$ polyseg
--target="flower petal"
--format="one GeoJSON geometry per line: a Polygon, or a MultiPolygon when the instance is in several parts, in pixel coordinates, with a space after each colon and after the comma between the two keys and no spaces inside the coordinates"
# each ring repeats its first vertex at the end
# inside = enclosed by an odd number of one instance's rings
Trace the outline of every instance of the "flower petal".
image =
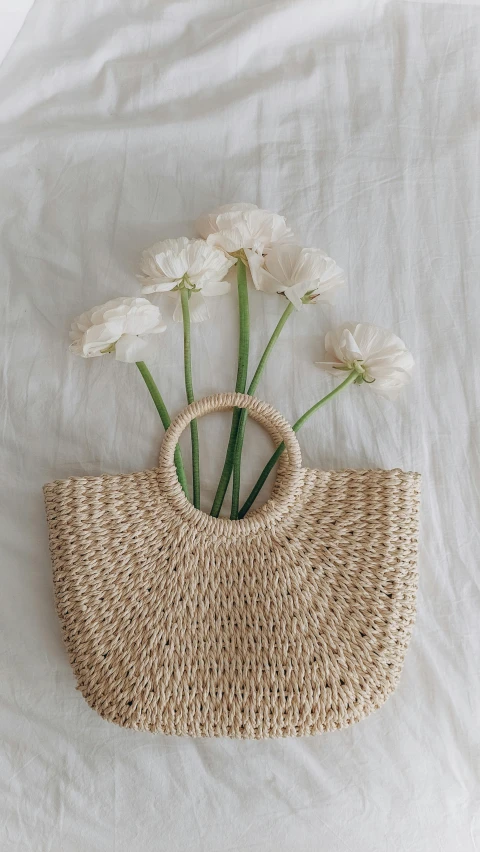
{"type": "Polygon", "coordinates": [[[150,279],[140,277],[142,276],[137,276],[142,283],[142,292],[146,294],[150,294],[158,292],[168,292],[178,285],[176,281],[168,279],[161,280],[160,278],[150,279]]]}
{"type": "Polygon", "coordinates": [[[209,313],[208,308],[204,300],[202,293],[192,293],[189,301],[190,315],[191,321],[195,323],[202,322],[209,319],[209,313]]]}
{"type": "Polygon", "coordinates": [[[196,222],[196,229],[202,238],[206,239],[208,235],[218,230],[217,223],[218,216],[224,213],[240,211],[252,209],[258,209],[256,205],[248,203],[235,203],[231,204],[223,205],[217,208],[211,213],[202,213],[196,222]]]}
{"type": "Polygon", "coordinates": [[[287,287],[284,291],[285,295],[291,302],[294,306],[296,310],[300,310],[303,305],[302,298],[297,291],[297,287],[293,286],[294,287],[287,287]]]}
{"type": "Polygon", "coordinates": [[[230,229],[210,234],[207,238],[207,243],[212,246],[216,246],[224,251],[229,253],[239,251],[242,247],[242,235],[240,231],[236,229],[230,229]]]}
{"type": "Polygon", "coordinates": [[[263,268],[264,260],[263,256],[260,252],[245,248],[244,252],[248,262],[248,265],[253,283],[256,289],[261,289],[259,285],[260,277],[260,272],[263,268]]]}
{"type": "Polygon", "coordinates": [[[281,244],[272,248],[266,255],[265,264],[266,269],[280,282],[287,286],[289,286],[301,279],[296,276],[297,266],[302,255],[302,250],[301,246],[290,244],[281,244]]]}
{"type": "Polygon", "coordinates": [[[205,297],[211,297],[224,295],[230,292],[231,286],[228,281],[220,281],[212,280],[210,281],[206,281],[201,290],[202,295],[205,297]]]}
{"type": "Polygon", "coordinates": [[[130,334],[125,334],[120,337],[115,346],[115,356],[117,360],[129,363],[133,363],[144,359],[145,352],[149,342],[136,335],[130,334]]]}
{"type": "Polygon", "coordinates": [[[174,322],[179,323],[183,323],[183,315],[181,303],[181,299],[179,295],[174,293],[168,294],[177,299],[176,300],[176,304],[175,309],[173,314],[173,318],[174,322]]]}
{"type": "Polygon", "coordinates": [[[260,266],[256,270],[254,281],[254,283],[257,289],[270,294],[277,294],[283,292],[286,288],[284,284],[283,284],[268,271],[260,266]]]}
{"type": "Polygon", "coordinates": [[[326,354],[329,355],[340,362],[347,362],[347,357],[344,347],[345,335],[345,331],[353,332],[356,327],[355,323],[346,322],[341,326],[327,332],[325,339],[325,346],[326,354]]]}
{"type": "MultiPolygon", "coordinates": [[[[208,308],[201,293],[191,293],[189,301],[189,306],[190,320],[195,323],[202,322],[209,319],[209,313],[208,308]]],[[[180,296],[177,297],[177,302],[173,316],[174,322],[183,323],[183,315],[180,296]]]]}
{"type": "Polygon", "coordinates": [[[79,341],[80,354],[84,357],[94,357],[104,354],[104,350],[108,348],[117,341],[122,332],[121,331],[113,330],[104,325],[96,325],[87,330],[79,341]]]}

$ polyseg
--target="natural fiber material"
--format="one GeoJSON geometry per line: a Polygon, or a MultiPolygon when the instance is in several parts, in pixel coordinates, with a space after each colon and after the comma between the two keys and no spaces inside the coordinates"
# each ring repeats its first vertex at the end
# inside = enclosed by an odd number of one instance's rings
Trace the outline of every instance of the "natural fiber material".
{"type": "Polygon", "coordinates": [[[222,394],[191,404],[171,425],[164,438],[158,468],[130,475],[73,478],[45,485],[56,602],[69,658],[84,698],[103,717],[122,726],[177,735],[261,738],[312,734],[350,725],[377,709],[397,686],[415,615],[419,475],[398,470],[326,472],[302,469],[298,440],[284,419],[267,404],[240,394],[222,394]],[[235,406],[248,407],[251,416],[268,429],[277,445],[283,439],[286,445],[271,500],[239,522],[210,517],[188,503],[176,477],[173,454],[179,435],[195,416],[235,406]]]}

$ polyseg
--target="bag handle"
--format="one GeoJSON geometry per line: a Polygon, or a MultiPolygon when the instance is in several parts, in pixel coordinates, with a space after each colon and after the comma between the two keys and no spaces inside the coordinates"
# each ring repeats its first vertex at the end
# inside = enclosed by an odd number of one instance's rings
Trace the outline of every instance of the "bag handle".
{"type": "MultiPolygon", "coordinates": [[[[164,436],[159,457],[159,474],[162,487],[174,500],[177,505],[186,504],[191,508],[178,481],[174,460],[174,451],[181,434],[191,421],[206,414],[238,408],[248,409],[250,416],[267,430],[276,446],[283,440],[289,459],[282,457],[272,498],[265,504],[275,504],[275,509],[291,504],[301,475],[302,463],[300,446],[291,426],[276,409],[267,403],[249,395],[231,392],[212,395],[190,404],[172,421],[164,436]]],[[[241,520],[232,523],[241,524],[241,520]]]]}

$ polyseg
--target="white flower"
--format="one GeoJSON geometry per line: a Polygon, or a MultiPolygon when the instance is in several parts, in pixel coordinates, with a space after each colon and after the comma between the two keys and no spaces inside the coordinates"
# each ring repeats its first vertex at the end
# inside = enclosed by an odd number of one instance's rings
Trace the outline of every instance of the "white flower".
{"type": "Polygon", "coordinates": [[[332,259],[319,249],[302,247],[290,244],[275,245],[266,255],[263,267],[258,268],[255,282],[256,288],[268,293],[284,293],[298,310],[305,303],[314,303],[318,301],[332,302],[336,289],[345,284],[345,275],[332,259]]]}
{"type": "Polygon", "coordinates": [[[402,340],[391,332],[372,324],[347,322],[327,334],[325,340],[326,355],[332,359],[316,365],[337,376],[339,370],[350,371],[356,369],[359,375],[359,380],[371,384],[373,390],[386,397],[395,398],[403,386],[409,382],[414,364],[413,358],[402,340]]]}
{"type": "MultiPolygon", "coordinates": [[[[182,237],[177,239],[169,239],[159,242],[142,252],[140,265],[143,275],[138,277],[142,283],[143,293],[166,292],[177,291],[182,287],[192,291],[189,302],[191,320],[197,322],[208,318],[208,311],[202,297],[211,297],[229,293],[230,284],[223,279],[235,261],[225,255],[223,251],[207,244],[204,240],[182,237]]],[[[182,321],[180,299],[176,294],[177,305],[174,315],[174,321],[182,321]]]]}
{"type": "Polygon", "coordinates": [[[288,242],[293,239],[292,231],[287,225],[284,217],[266,210],[260,209],[256,205],[243,203],[235,203],[218,208],[210,214],[203,214],[197,221],[196,225],[199,232],[207,241],[208,245],[217,246],[229,255],[243,251],[248,261],[254,283],[257,279],[257,272],[263,262],[263,256],[274,244],[288,242]]]}
{"type": "Polygon", "coordinates": [[[166,330],[159,308],[143,298],[120,297],[109,301],[103,305],[95,307],[75,319],[72,324],[70,334],[71,344],[69,350],[86,358],[97,357],[113,351],[117,360],[128,362],[143,360],[149,346],[149,341],[144,339],[143,335],[158,334],[166,330]]]}

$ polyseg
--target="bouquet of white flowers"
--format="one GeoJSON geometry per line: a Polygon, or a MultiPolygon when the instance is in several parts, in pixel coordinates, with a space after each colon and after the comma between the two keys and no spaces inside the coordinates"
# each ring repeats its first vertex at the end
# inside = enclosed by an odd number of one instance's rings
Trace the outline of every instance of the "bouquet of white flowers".
{"type": "MultiPolygon", "coordinates": [[[[224,279],[232,265],[236,265],[239,309],[239,338],[236,392],[254,395],[264,368],[283,327],[294,310],[334,299],[337,289],[345,285],[344,272],[323,250],[298,245],[284,217],[246,203],[234,203],[201,216],[197,222],[198,238],[167,239],[156,243],[141,254],[139,279],[144,294],[166,293],[177,301],[173,320],[183,322],[185,386],[188,404],[194,401],[191,350],[191,323],[208,319],[207,298],[228,294],[231,285],[224,279]],[[286,304],[249,384],[248,374],[250,329],[247,272],[255,287],[267,294],[284,297],[286,304]]],[[[331,392],[311,406],[292,426],[296,432],[313,413],[350,384],[366,384],[381,395],[394,397],[410,378],[414,361],[402,340],[390,332],[371,324],[347,322],[327,333],[325,341],[325,360],[317,363],[319,367],[344,379],[331,392]]],[[[73,322],[71,330],[71,351],[86,358],[112,354],[119,360],[136,363],[145,381],[165,428],[170,425],[170,415],[145,361],[155,339],[148,337],[166,331],[159,308],[143,297],[126,297],[114,299],[83,314],[73,322]]],[[[239,507],[241,463],[247,409],[235,409],[225,461],[210,515],[219,516],[230,480],[233,473],[231,520],[240,519],[248,512],[268,475],[284,450],[281,443],[265,467],[243,506],[239,507]]],[[[193,419],[191,426],[193,485],[193,505],[200,509],[200,466],[197,424],[193,419]]],[[[180,449],[177,445],[175,463],[179,480],[187,497],[188,488],[180,449]]]]}

